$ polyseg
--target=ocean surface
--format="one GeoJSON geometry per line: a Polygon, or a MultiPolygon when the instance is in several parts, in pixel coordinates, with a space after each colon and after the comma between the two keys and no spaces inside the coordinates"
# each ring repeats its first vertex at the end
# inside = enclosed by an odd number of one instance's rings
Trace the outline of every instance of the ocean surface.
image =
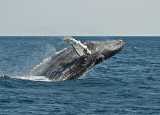
{"type": "Polygon", "coordinates": [[[48,57],[65,48],[71,46],[63,41],[64,37],[41,36],[33,37],[30,36],[26,37],[13,37],[1,36],[0,39],[0,106],[0,115],[41,115],[64,114],[74,115],[77,114],[105,114],[109,115],[132,114],[147,114],[160,115],[160,37],[125,37],[121,36],[113,37],[96,37],[88,36],[90,37],[72,36],[79,41],[92,40],[104,41],[123,38],[125,45],[123,50],[109,59],[95,66],[87,73],[78,79],[58,82],[49,81],[47,78],[39,76],[27,76],[31,69],[48,57]]]}

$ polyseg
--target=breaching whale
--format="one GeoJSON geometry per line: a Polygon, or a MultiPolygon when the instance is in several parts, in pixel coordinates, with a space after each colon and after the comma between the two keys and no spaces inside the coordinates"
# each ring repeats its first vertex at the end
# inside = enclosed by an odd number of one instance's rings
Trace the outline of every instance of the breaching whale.
{"type": "Polygon", "coordinates": [[[113,56],[117,53],[123,48],[124,44],[124,43],[121,39],[117,40],[105,41],[104,42],[100,41],[86,41],[82,43],[70,37],[68,37],[63,40],[68,43],[73,46],[72,47],[66,48],[63,50],[57,53],[53,56],[46,59],[41,63],[35,67],[30,71],[29,75],[31,75],[35,73],[40,69],[43,68],[39,74],[39,76],[45,76],[49,79],[55,81],[71,80],[74,79],[78,78],[97,64],[113,56]]]}

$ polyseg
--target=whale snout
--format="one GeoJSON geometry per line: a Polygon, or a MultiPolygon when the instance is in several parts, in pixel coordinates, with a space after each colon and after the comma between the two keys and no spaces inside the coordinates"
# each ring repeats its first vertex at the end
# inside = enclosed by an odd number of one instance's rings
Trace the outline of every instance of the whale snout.
{"type": "Polygon", "coordinates": [[[123,45],[124,43],[122,39],[118,40],[116,40],[117,43],[115,44],[119,45],[123,45]]]}
{"type": "Polygon", "coordinates": [[[115,47],[116,48],[117,46],[117,49],[122,49],[124,45],[124,43],[122,39],[118,40],[117,41],[115,47]]]}
{"type": "Polygon", "coordinates": [[[117,53],[121,51],[125,43],[124,43],[122,39],[118,40],[114,40],[107,42],[106,43],[104,48],[103,49],[102,54],[103,54],[105,58],[103,59],[107,59],[113,56],[117,53]]]}

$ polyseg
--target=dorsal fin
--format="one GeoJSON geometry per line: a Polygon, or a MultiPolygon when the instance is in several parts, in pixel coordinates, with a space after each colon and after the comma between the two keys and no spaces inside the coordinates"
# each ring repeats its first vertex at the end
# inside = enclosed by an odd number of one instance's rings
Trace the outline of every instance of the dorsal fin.
{"type": "Polygon", "coordinates": [[[81,43],[81,42],[74,39],[70,37],[68,37],[64,39],[64,41],[70,44],[71,46],[72,44],[72,46],[75,50],[79,56],[89,55],[87,54],[89,54],[90,56],[91,52],[87,47],[87,46],[81,43]]]}

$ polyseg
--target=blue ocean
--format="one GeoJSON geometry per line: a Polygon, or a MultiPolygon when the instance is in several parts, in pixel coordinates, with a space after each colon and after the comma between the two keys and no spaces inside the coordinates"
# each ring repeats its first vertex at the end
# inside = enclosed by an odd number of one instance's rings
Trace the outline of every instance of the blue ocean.
{"type": "Polygon", "coordinates": [[[53,55],[57,52],[71,46],[63,41],[64,37],[48,36],[21,36],[17,37],[1,36],[0,39],[0,106],[0,115],[48,115],[67,114],[71,115],[82,114],[105,114],[109,115],[130,114],[151,114],[156,115],[160,114],[160,37],[138,37],[110,36],[93,36],[72,36],[77,40],[83,41],[88,40],[103,41],[114,40],[122,38],[125,43],[125,45],[121,52],[99,64],[95,66],[89,71],[86,74],[75,80],[71,80],[55,82],[51,81],[44,77],[40,76],[27,76],[31,69],[40,63],[46,58],[53,55]]]}

